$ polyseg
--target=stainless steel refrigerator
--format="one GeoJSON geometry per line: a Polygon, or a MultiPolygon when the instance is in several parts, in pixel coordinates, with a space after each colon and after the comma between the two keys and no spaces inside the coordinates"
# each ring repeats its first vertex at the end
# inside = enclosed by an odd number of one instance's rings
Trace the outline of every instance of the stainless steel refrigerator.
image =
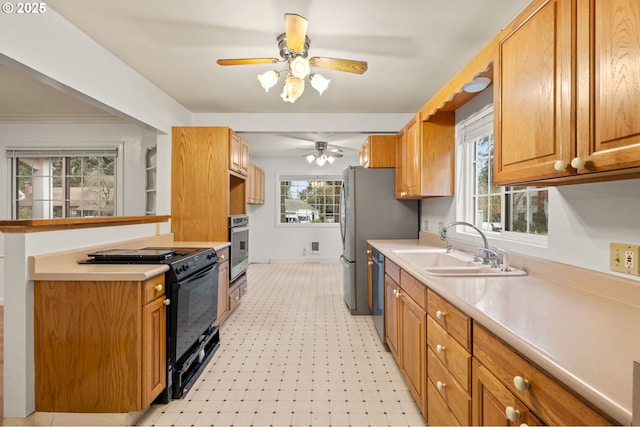
{"type": "Polygon", "coordinates": [[[367,240],[378,239],[417,239],[419,231],[419,200],[399,200],[395,198],[395,168],[365,168],[358,166],[350,166],[344,169],[341,194],[340,221],[343,252],[341,256],[344,278],[344,300],[352,314],[371,314],[368,302],[367,269],[367,240]]]}

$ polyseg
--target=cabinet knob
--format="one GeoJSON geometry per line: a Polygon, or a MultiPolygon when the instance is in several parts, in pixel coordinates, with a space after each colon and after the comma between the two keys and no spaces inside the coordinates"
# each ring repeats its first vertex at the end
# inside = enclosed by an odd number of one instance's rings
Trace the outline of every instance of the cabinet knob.
{"type": "Polygon", "coordinates": [[[235,300],[239,300],[239,296],[235,296],[234,299],[235,300]]]}
{"type": "Polygon", "coordinates": [[[436,386],[439,391],[443,391],[446,387],[446,383],[440,382],[442,381],[437,381],[436,386]]]}
{"type": "Polygon", "coordinates": [[[436,351],[441,354],[445,352],[446,348],[446,347],[439,344],[436,347],[436,351]]]}
{"type": "Polygon", "coordinates": [[[163,302],[165,306],[166,306],[170,305],[170,301],[171,303],[170,298],[169,300],[168,298],[163,301],[163,302]]]}
{"type": "Polygon", "coordinates": [[[564,171],[567,167],[568,166],[566,162],[562,160],[557,160],[554,164],[554,169],[557,171],[564,171]]]}
{"type": "Polygon", "coordinates": [[[579,157],[575,157],[575,158],[571,160],[571,165],[574,169],[578,169],[583,167],[584,165],[585,167],[586,162],[585,160],[579,157]]]}
{"type": "Polygon", "coordinates": [[[368,265],[373,265],[373,261],[368,261],[368,265]]]}
{"type": "Polygon", "coordinates": [[[442,311],[441,310],[437,310],[436,313],[436,317],[441,320],[444,319],[446,314],[442,311]]]}
{"type": "Polygon", "coordinates": [[[528,389],[530,385],[529,381],[520,376],[515,376],[513,379],[514,384],[517,390],[522,392],[528,389]]]}
{"type": "Polygon", "coordinates": [[[400,298],[401,294],[399,290],[395,290],[395,296],[396,298],[400,298]]]}
{"type": "Polygon", "coordinates": [[[520,417],[520,411],[510,406],[506,406],[505,413],[508,420],[512,422],[516,422],[520,417]]]}
{"type": "Polygon", "coordinates": [[[244,287],[243,290],[245,292],[247,292],[248,288],[246,287],[244,287]]]}
{"type": "Polygon", "coordinates": [[[219,257],[220,261],[221,260],[225,259],[225,255],[223,254],[222,253],[219,257]]]}
{"type": "Polygon", "coordinates": [[[366,253],[369,254],[371,254],[371,250],[367,249],[366,253]]]}
{"type": "Polygon", "coordinates": [[[161,291],[163,290],[163,286],[162,284],[158,284],[155,286],[155,290],[157,291],[161,291]]]}

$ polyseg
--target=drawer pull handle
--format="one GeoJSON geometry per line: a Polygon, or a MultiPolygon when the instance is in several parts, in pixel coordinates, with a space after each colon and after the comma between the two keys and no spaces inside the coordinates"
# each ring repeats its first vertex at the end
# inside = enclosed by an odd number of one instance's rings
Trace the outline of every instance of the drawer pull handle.
{"type": "Polygon", "coordinates": [[[530,385],[529,381],[520,376],[515,376],[513,380],[515,386],[518,391],[524,391],[528,389],[530,385]]]}
{"type": "Polygon", "coordinates": [[[399,290],[395,289],[394,288],[393,292],[396,298],[400,298],[401,294],[399,290]]]}
{"type": "Polygon", "coordinates": [[[506,406],[505,413],[508,420],[512,422],[516,422],[520,417],[520,411],[510,406],[506,406]]]}
{"type": "Polygon", "coordinates": [[[440,382],[442,381],[437,381],[436,386],[439,391],[443,391],[446,387],[446,383],[440,382]]]}
{"type": "Polygon", "coordinates": [[[437,310],[436,313],[436,317],[441,320],[444,319],[445,315],[446,315],[443,311],[439,310],[437,310]]]}
{"type": "Polygon", "coordinates": [[[163,290],[163,286],[162,284],[158,284],[155,286],[155,290],[157,291],[161,291],[163,290]]]}
{"type": "Polygon", "coordinates": [[[163,301],[163,302],[165,306],[166,306],[170,305],[170,301],[171,303],[170,298],[169,300],[168,298],[163,301]]]}
{"type": "Polygon", "coordinates": [[[439,344],[436,347],[436,351],[441,354],[445,352],[446,348],[446,347],[439,344]]]}

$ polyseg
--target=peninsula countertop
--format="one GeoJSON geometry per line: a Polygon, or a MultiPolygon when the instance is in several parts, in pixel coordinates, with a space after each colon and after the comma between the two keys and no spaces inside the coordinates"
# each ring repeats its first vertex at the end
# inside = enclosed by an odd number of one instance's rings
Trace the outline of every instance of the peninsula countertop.
{"type": "MultiPolygon", "coordinates": [[[[526,357],[614,419],[624,424],[631,425],[633,401],[633,362],[640,360],[640,341],[635,336],[640,320],[640,283],[611,280],[617,289],[607,282],[595,287],[592,283],[576,284],[574,277],[555,281],[533,275],[498,277],[439,277],[428,274],[408,257],[402,257],[402,251],[432,248],[418,240],[372,240],[367,242],[435,292],[442,296],[483,326],[505,341],[526,357]]],[[[609,275],[596,273],[601,280],[609,275]]]]}
{"type": "Polygon", "coordinates": [[[164,264],[80,264],[79,261],[88,259],[87,254],[97,250],[116,248],[137,249],[150,246],[180,248],[214,248],[217,252],[229,246],[230,242],[195,242],[175,241],[165,236],[159,236],[155,238],[114,243],[99,246],[76,249],[33,256],[29,257],[29,280],[86,281],[101,281],[105,280],[114,281],[143,281],[160,274],[164,274],[168,270],[168,266],[164,264]]]}

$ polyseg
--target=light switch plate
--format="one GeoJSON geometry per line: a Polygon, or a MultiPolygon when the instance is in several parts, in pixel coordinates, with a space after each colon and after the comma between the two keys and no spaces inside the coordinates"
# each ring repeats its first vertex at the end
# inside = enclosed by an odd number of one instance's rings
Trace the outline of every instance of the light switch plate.
{"type": "Polygon", "coordinates": [[[610,243],[610,270],[635,275],[640,275],[640,246],[636,245],[621,243],[610,243]]]}

